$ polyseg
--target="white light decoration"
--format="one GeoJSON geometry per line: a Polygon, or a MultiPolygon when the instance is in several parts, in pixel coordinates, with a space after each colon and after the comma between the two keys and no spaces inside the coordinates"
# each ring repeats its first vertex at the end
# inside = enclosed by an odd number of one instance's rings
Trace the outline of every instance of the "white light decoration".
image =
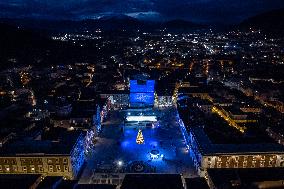
{"type": "Polygon", "coordinates": [[[156,116],[127,116],[126,119],[128,121],[148,121],[153,122],[157,121],[157,120],[156,116]]]}
{"type": "Polygon", "coordinates": [[[118,161],[117,164],[120,168],[123,164],[123,162],[122,161],[118,161]]]}

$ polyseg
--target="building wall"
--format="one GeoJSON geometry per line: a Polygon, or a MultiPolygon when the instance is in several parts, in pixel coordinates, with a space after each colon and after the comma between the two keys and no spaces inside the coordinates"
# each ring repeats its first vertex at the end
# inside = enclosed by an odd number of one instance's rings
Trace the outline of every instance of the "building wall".
{"type": "Polygon", "coordinates": [[[121,108],[128,107],[129,105],[129,94],[100,94],[101,98],[110,99],[111,105],[114,108],[121,108]]]}
{"type": "Polygon", "coordinates": [[[229,155],[209,156],[204,156],[202,162],[202,167],[205,168],[253,168],[274,167],[284,167],[284,154],[264,154],[258,153],[260,154],[250,155],[229,155]]]}
{"type": "Polygon", "coordinates": [[[246,154],[246,151],[242,154],[231,154],[213,155],[215,154],[209,155],[203,155],[200,150],[196,139],[194,135],[190,131],[188,141],[189,139],[190,150],[189,148],[190,155],[194,163],[194,165],[200,176],[206,176],[206,169],[209,168],[259,168],[280,167],[284,167],[284,153],[261,153],[261,152],[254,154],[246,154]]]}
{"type": "Polygon", "coordinates": [[[173,105],[172,96],[158,96],[158,106],[161,107],[168,107],[173,105]]]}
{"type": "Polygon", "coordinates": [[[84,147],[85,137],[81,134],[78,138],[70,154],[63,155],[55,155],[39,153],[37,154],[28,154],[22,155],[16,154],[13,156],[4,156],[0,157],[0,174],[41,174],[44,176],[61,176],[67,179],[75,179],[80,171],[85,159],[84,152],[84,147]]]}
{"type": "Polygon", "coordinates": [[[0,174],[42,174],[45,176],[61,176],[65,177],[69,179],[73,178],[70,156],[39,156],[35,155],[33,156],[24,156],[4,157],[0,157],[0,174]]]}

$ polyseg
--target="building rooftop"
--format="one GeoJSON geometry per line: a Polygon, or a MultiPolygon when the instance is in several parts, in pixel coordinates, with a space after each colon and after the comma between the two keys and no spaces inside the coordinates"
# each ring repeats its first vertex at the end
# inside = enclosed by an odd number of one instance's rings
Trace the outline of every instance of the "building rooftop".
{"type": "Polygon", "coordinates": [[[92,116],[96,114],[97,108],[96,104],[98,103],[93,99],[91,100],[89,100],[77,101],[72,104],[72,107],[71,118],[92,118],[92,116]]]}
{"type": "Polygon", "coordinates": [[[27,156],[25,155],[35,154],[39,155],[40,154],[48,155],[65,154],[69,154],[72,150],[74,145],[81,134],[82,134],[81,131],[67,131],[66,129],[60,128],[53,128],[47,131],[45,131],[42,135],[42,139],[40,140],[24,139],[15,139],[15,140],[8,143],[1,148],[0,149],[0,154],[3,156],[12,156],[16,155],[20,156],[22,155],[27,156]]]}
{"type": "Polygon", "coordinates": [[[241,169],[208,169],[208,175],[210,179],[217,188],[222,185],[222,186],[226,185],[229,188],[234,188],[233,185],[235,185],[239,187],[237,188],[244,188],[239,186],[245,186],[254,185],[256,185],[255,184],[267,181],[271,181],[275,183],[276,181],[282,181],[282,186],[280,182],[281,187],[275,187],[278,188],[282,188],[284,187],[283,183],[284,177],[284,169],[282,168],[268,168],[248,169],[243,168],[241,169]]]}
{"type": "Polygon", "coordinates": [[[105,91],[104,91],[100,94],[127,94],[127,95],[131,92],[128,90],[107,90],[105,91]]]}
{"type": "Polygon", "coordinates": [[[16,174],[18,175],[10,174],[0,174],[0,184],[1,188],[5,189],[7,188],[11,189],[26,188],[30,188],[39,178],[40,180],[41,175],[39,174],[32,174],[34,175],[28,174],[20,174],[22,175],[16,174]]]}
{"type": "Polygon", "coordinates": [[[48,177],[44,177],[44,178],[39,184],[37,187],[37,189],[49,189],[54,187],[63,180],[63,178],[59,176],[46,176],[48,177]]]}
{"type": "Polygon", "coordinates": [[[115,185],[105,184],[79,184],[75,186],[74,189],[116,189],[116,186],[115,185]]]}
{"type": "Polygon", "coordinates": [[[178,89],[178,93],[184,93],[188,94],[197,93],[208,93],[208,89],[204,87],[181,87],[178,89]]]}
{"type": "Polygon", "coordinates": [[[186,188],[189,189],[209,189],[209,187],[205,179],[205,178],[200,177],[196,177],[194,178],[185,178],[186,188]]]}
{"type": "Polygon", "coordinates": [[[177,174],[127,174],[124,179],[122,184],[121,189],[174,189],[183,189],[183,185],[182,183],[181,176],[177,174]]]}
{"type": "Polygon", "coordinates": [[[202,127],[193,127],[192,126],[191,131],[197,140],[201,153],[205,155],[220,154],[238,154],[240,153],[245,154],[264,153],[284,153],[284,146],[281,145],[276,143],[264,143],[244,144],[215,144],[211,141],[202,127]]]}
{"type": "Polygon", "coordinates": [[[71,189],[75,187],[77,185],[78,181],[76,180],[63,180],[54,188],[59,189],[71,189]]]}

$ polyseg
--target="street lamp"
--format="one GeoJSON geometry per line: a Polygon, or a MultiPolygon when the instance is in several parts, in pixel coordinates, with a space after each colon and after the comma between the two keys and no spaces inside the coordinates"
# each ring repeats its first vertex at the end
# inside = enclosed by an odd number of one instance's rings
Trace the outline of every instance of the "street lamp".
{"type": "Polygon", "coordinates": [[[117,164],[120,168],[123,164],[123,162],[122,161],[118,161],[117,164]]]}

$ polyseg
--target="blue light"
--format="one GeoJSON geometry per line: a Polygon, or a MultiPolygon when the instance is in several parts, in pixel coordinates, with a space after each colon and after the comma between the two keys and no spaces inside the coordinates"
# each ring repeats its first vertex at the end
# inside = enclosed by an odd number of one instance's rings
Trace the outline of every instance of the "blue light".
{"type": "Polygon", "coordinates": [[[72,151],[71,154],[71,160],[72,170],[75,177],[77,177],[78,174],[81,169],[82,166],[85,160],[85,158],[84,137],[81,135],[80,135],[75,146],[74,146],[72,151]]]}
{"type": "Polygon", "coordinates": [[[154,93],[155,80],[147,80],[142,82],[137,80],[130,80],[130,93],[154,93]]]}
{"type": "Polygon", "coordinates": [[[130,104],[133,108],[133,106],[138,106],[142,105],[147,106],[153,106],[154,104],[154,93],[131,93],[130,96],[130,104]]]}
{"type": "Polygon", "coordinates": [[[180,118],[178,114],[177,117],[178,121],[182,134],[184,139],[187,147],[189,150],[190,142],[190,138],[183,122],[180,118]]]}
{"type": "Polygon", "coordinates": [[[138,80],[131,80],[130,83],[130,106],[134,107],[149,106],[153,106],[154,104],[154,91],[155,81],[153,80],[140,81],[138,80]]]}

